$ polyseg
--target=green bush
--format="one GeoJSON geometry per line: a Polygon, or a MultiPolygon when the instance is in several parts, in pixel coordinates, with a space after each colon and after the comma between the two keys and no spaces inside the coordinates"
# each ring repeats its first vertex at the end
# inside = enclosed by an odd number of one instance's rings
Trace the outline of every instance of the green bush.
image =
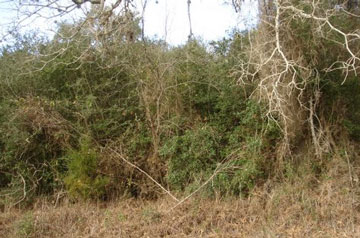
{"type": "Polygon", "coordinates": [[[229,103],[221,102],[224,106],[223,110],[219,110],[219,115],[213,117],[212,121],[187,130],[181,135],[175,136],[165,142],[161,149],[161,155],[168,160],[168,169],[167,180],[174,189],[185,190],[194,190],[209,178],[217,168],[220,171],[208,185],[206,190],[210,194],[217,191],[223,194],[229,194],[233,195],[246,194],[253,188],[258,181],[266,175],[265,160],[266,156],[271,156],[271,151],[275,149],[276,142],[281,136],[279,128],[267,121],[264,117],[260,106],[254,102],[249,101],[242,108],[244,109],[234,113],[240,108],[232,108],[229,103]],[[223,115],[229,115],[234,114],[231,120],[223,115]]]}
{"type": "Polygon", "coordinates": [[[90,148],[90,142],[88,138],[83,138],[80,142],[80,150],[72,150],[67,153],[65,157],[68,165],[68,170],[67,175],[64,179],[65,184],[70,195],[78,199],[95,199],[102,198],[106,191],[106,187],[109,182],[109,178],[103,175],[99,174],[98,170],[99,158],[98,154],[94,149],[90,148]]]}
{"type": "Polygon", "coordinates": [[[321,102],[322,110],[329,112],[323,115],[326,120],[338,129],[345,129],[352,140],[356,141],[360,141],[360,109],[358,105],[360,104],[360,83],[358,77],[349,77],[344,83],[339,72],[334,72],[327,75],[327,77],[321,81],[322,91],[322,98],[321,102]],[[341,104],[341,107],[337,106],[341,104]]]}
{"type": "Polygon", "coordinates": [[[205,172],[211,171],[215,168],[218,157],[218,136],[216,130],[204,124],[203,126],[192,130],[186,130],[184,135],[174,137],[167,141],[161,149],[160,154],[164,157],[168,159],[168,168],[167,181],[176,189],[183,189],[188,185],[199,179],[205,179],[200,176],[205,172]]]}
{"type": "MultiPolygon", "coordinates": [[[[255,185],[262,178],[266,175],[266,167],[264,167],[264,162],[266,157],[271,155],[271,148],[276,146],[276,142],[280,137],[280,130],[267,121],[263,116],[262,108],[255,102],[249,100],[241,107],[236,107],[244,109],[235,113],[236,109],[231,113],[236,114],[231,118],[237,118],[232,128],[229,123],[226,130],[223,134],[223,144],[220,153],[225,162],[222,170],[214,180],[214,187],[219,191],[226,194],[237,195],[246,195],[255,185]]],[[[265,166],[270,167],[269,163],[265,166]]],[[[231,114],[230,111],[225,114],[231,114]]]]}

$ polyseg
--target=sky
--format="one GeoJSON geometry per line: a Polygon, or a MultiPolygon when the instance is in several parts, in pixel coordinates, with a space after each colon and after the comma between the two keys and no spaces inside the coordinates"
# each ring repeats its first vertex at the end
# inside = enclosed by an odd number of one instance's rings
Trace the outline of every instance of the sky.
{"type": "MultiPolygon", "coordinates": [[[[206,41],[217,40],[222,38],[235,27],[241,29],[241,30],[249,28],[255,24],[256,24],[257,8],[255,4],[248,1],[245,2],[240,13],[236,13],[233,7],[221,0],[192,0],[190,9],[192,25],[192,30],[195,37],[200,37],[206,41]]],[[[187,40],[190,32],[190,27],[188,19],[187,4],[187,0],[157,0],[158,4],[154,1],[149,2],[144,16],[145,18],[145,33],[149,36],[156,36],[167,41],[172,44],[181,44],[187,40]]]]}
{"type": "MultiPolygon", "coordinates": [[[[224,3],[224,0],[191,0],[191,7],[190,9],[193,33],[196,38],[200,38],[206,41],[220,40],[235,28],[242,30],[248,29],[255,25],[257,13],[256,1],[246,0],[245,1],[240,12],[236,13],[232,6],[224,3]]],[[[188,38],[190,30],[187,8],[187,0],[148,0],[147,6],[144,13],[145,25],[145,34],[149,37],[154,37],[165,40],[172,45],[177,45],[185,43],[188,38]]],[[[0,0],[0,34],[6,33],[7,27],[11,21],[22,16],[11,10],[13,2],[12,0],[0,0]]],[[[51,36],[51,31],[54,27],[54,19],[45,19],[40,17],[23,23],[27,25],[26,29],[34,29],[39,33],[51,36]]],[[[142,15],[141,11],[144,0],[135,0],[134,3],[139,10],[139,14],[142,15]]],[[[65,2],[70,0],[59,0],[65,2]]]]}

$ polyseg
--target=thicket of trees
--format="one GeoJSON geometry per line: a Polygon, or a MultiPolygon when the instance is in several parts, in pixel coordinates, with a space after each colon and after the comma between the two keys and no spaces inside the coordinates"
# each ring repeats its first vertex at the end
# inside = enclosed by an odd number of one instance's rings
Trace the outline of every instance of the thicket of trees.
{"type": "MultiPolygon", "coordinates": [[[[16,45],[2,47],[0,61],[0,203],[4,205],[17,205],[42,195],[53,196],[58,199],[65,194],[75,199],[109,199],[125,195],[138,197],[155,198],[164,193],[178,200],[172,193],[191,193],[199,189],[208,196],[233,195],[246,197],[254,186],[260,186],[268,182],[289,179],[290,174],[303,172],[300,168],[306,163],[311,175],[319,179],[326,171],[335,154],[347,161],[351,178],[357,176],[355,168],[359,162],[356,150],[360,139],[360,89],[359,72],[360,54],[359,9],[356,2],[274,0],[258,2],[261,13],[259,26],[247,32],[234,31],[231,37],[208,44],[191,38],[184,46],[171,47],[165,42],[149,39],[142,34],[141,21],[128,10],[106,15],[112,9],[90,12],[88,17],[73,24],[59,24],[56,36],[50,40],[38,38],[33,34],[17,35],[16,45]]],[[[232,1],[237,7],[241,7],[241,2],[232,1]]]]}

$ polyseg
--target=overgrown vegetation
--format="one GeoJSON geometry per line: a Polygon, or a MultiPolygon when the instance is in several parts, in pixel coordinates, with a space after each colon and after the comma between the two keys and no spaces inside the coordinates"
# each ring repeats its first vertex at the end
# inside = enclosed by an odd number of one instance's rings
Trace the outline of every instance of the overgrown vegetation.
{"type": "MultiPolygon", "coordinates": [[[[25,72],[7,72],[2,81],[1,119],[2,175],[1,185],[4,189],[4,201],[15,203],[40,195],[52,195],[65,189],[73,198],[90,199],[102,199],[125,194],[136,196],[155,197],[158,190],[147,177],[114,156],[109,149],[116,151],[164,185],[179,191],[192,191],[214,173],[220,165],[224,167],[214,179],[215,183],[206,189],[208,193],[245,194],[257,183],[257,179],[266,176],[263,150],[274,150],[279,132],[269,133],[268,121],[261,112],[261,106],[248,98],[254,87],[241,88],[236,83],[236,77],[230,75],[238,57],[245,57],[237,50],[246,34],[234,33],[234,41],[227,39],[213,43],[210,51],[204,43],[190,40],[186,45],[172,48],[161,42],[130,42],[119,35],[118,46],[111,46],[111,52],[89,48],[85,56],[81,45],[92,40],[82,32],[68,42],[66,50],[45,65],[41,63],[52,50],[62,48],[63,43],[55,37],[52,41],[34,40],[31,44],[27,41],[16,47],[5,47],[2,52],[2,62],[13,62],[14,68],[25,67],[25,72]],[[32,66],[23,66],[28,60],[33,60],[32,66]]],[[[63,34],[72,29],[63,24],[58,30],[63,34]]]]}
{"type": "MultiPolygon", "coordinates": [[[[39,196],[53,197],[56,204],[63,194],[73,200],[109,200],[122,196],[154,199],[166,194],[179,201],[173,194],[188,195],[199,191],[204,196],[215,198],[222,196],[246,197],[251,195],[254,188],[262,187],[269,193],[277,183],[299,184],[299,178],[304,178],[304,183],[320,185],[330,177],[348,177],[351,191],[357,184],[358,149],[360,137],[359,33],[357,27],[360,23],[356,9],[338,12],[320,0],[315,7],[310,1],[275,1],[265,6],[268,11],[260,17],[272,24],[259,24],[258,28],[243,32],[234,31],[228,38],[208,44],[191,38],[185,45],[175,47],[163,42],[141,36],[140,21],[128,12],[107,18],[108,23],[80,21],[73,24],[59,24],[56,36],[49,40],[37,38],[33,35],[17,35],[17,44],[2,47],[0,62],[0,207],[30,205],[39,196]],[[342,166],[335,173],[330,167],[337,163],[342,166]]],[[[19,236],[32,237],[32,225],[30,218],[19,225],[19,236]]],[[[143,212],[151,220],[158,220],[157,214],[143,212]]]]}

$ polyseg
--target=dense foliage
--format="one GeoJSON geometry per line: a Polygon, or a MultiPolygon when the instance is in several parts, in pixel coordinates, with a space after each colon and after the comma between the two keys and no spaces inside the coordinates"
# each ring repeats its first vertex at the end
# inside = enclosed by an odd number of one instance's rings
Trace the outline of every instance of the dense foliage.
{"type": "MultiPolygon", "coordinates": [[[[238,80],[246,65],[248,72],[255,71],[248,49],[254,47],[250,43],[251,35],[259,34],[265,30],[260,27],[250,32],[234,32],[229,38],[207,44],[191,39],[184,45],[173,48],[161,41],[139,38],[138,20],[133,20],[131,28],[135,37],[128,38],[128,31],[95,38],[85,26],[78,31],[77,25],[59,24],[58,35],[51,40],[37,39],[34,35],[18,36],[17,45],[2,47],[0,59],[0,197],[1,204],[17,204],[41,195],[52,195],[66,192],[74,199],[110,199],[115,196],[136,196],[154,198],[158,196],[160,190],[141,170],[172,191],[192,192],[211,178],[204,190],[205,195],[247,195],[254,186],[264,184],[269,179],[285,177],[288,171],[293,171],[300,163],[289,155],[284,167],[279,166],[278,157],[285,133],[280,116],[269,113],[269,106],[259,96],[258,85],[264,75],[260,70],[240,85],[238,80]]],[[[357,74],[352,72],[343,84],[342,70],[321,71],[338,59],[341,48],[328,36],[309,34],[313,21],[292,18],[287,25],[292,31],[282,33],[285,40],[284,48],[291,44],[290,39],[296,35],[300,39],[295,42],[303,63],[316,73],[296,97],[313,100],[315,90],[320,100],[307,102],[315,103],[314,115],[301,122],[316,118],[314,128],[327,124],[332,136],[343,136],[354,143],[360,141],[359,83],[357,74]]],[[[297,134],[291,140],[290,150],[295,152],[313,140],[309,127],[294,128],[297,134]]],[[[339,15],[333,22],[346,28],[355,28],[339,15]]],[[[321,172],[322,161],[314,160],[314,173],[318,176],[321,172]]],[[[300,73],[296,79],[301,83],[303,79],[300,73]]],[[[306,11],[308,6],[299,4],[306,11]]],[[[335,151],[324,151],[328,155],[335,151]]]]}

